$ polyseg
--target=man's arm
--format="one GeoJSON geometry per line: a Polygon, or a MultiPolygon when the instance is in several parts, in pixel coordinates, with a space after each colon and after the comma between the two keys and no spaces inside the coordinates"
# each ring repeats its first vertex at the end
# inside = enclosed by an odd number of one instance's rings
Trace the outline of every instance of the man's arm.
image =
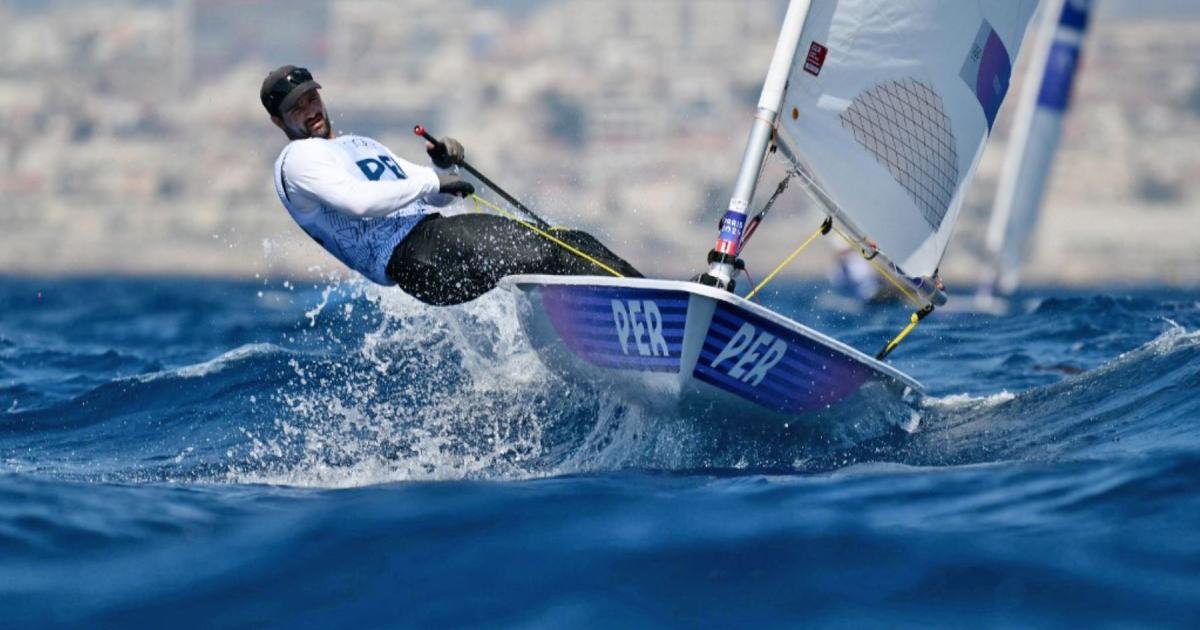
{"type": "Polygon", "coordinates": [[[289,147],[282,166],[284,178],[289,189],[309,197],[337,211],[360,217],[381,217],[398,211],[402,214],[413,214],[421,212],[420,207],[404,208],[414,201],[437,192],[440,187],[438,175],[433,169],[414,165],[405,169],[407,179],[370,181],[359,180],[345,171],[334,153],[320,141],[296,141],[289,147]]]}
{"type": "MultiPolygon", "coordinates": [[[[456,163],[445,167],[440,166],[435,162],[432,169],[439,179],[440,185],[449,187],[443,189],[437,194],[431,194],[423,198],[428,205],[439,208],[445,207],[462,197],[473,194],[474,189],[468,185],[469,192],[464,193],[460,191],[460,187],[464,184],[459,177],[460,169],[456,163]],[[450,182],[457,182],[451,185],[450,182]]],[[[398,156],[388,148],[389,157],[406,172],[426,168],[398,156]]]]}

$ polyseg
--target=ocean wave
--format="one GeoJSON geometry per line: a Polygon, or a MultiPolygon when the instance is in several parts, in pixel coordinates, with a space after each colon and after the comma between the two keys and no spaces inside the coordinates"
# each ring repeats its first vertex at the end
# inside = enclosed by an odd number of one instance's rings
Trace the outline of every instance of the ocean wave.
{"type": "Polygon", "coordinates": [[[752,408],[740,422],[710,420],[704,408],[669,413],[623,398],[600,384],[569,383],[545,368],[520,328],[518,295],[501,290],[455,309],[430,309],[399,293],[366,288],[360,296],[383,313],[376,327],[362,334],[359,343],[300,367],[293,361],[293,375],[277,395],[281,410],[271,424],[246,433],[250,446],[241,450],[224,477],[226,481],[320,487],[346,487],[412,480],[521,479],[622,469],[689,470],[712,469],[794,469],[809,452],[824,452],[854,443],[865,435],[917,430],[920,419],[906,404],[866,391],[857,403],[815,415],[809,422],[780,426],[751,422],[752,408]]]}
{"type": "MultiPolygon", "coordinates": [[[[704,411],[668,413],[643,407],[596,384],[569,383],[543,366],[521,331],[516,295],[501,290],[457,308],[431,309],[398,292],[359,282],[319,286],[297,308],[296,326],[283,334],[287,344],[255,340],[201,361],[133,376],[116,376],[78,395],[34,409],[11,408],[0,430],[5,446],[43,473],[111,479],[185,480],[218,483],[257,483],[309,487],[351,487],[409,480],[522,479],[628,469],[820,472],[875,462],[916,466],[969,465],[998,461],[1088,457],[1107,449],[1146,445],[1187,431],[1180,414],[1193,413],[1200,337],[1187,310],[1168,309],[1179,321],[1153,314],[1138,325],[1158,327],[1150,340],[1089,367],[1086,353],[1057,340],[1050,356],[1028,341],[1065,323],[1055,316],[1040,325],[1003,320],[988,333],[1020,348],[1007,355],[975,351],[964,359],[999,384],[982,392],[948,393],[926,398],[915,411],[871,399],[837,408],[794,426],[767,428],[705,418],[704,411]],[[105,465],[77,466],[80,456],[94,456],[105,465]],[[1042,371],[1041,365],[1071,365],[1071,370],[1042,371]],[[1021,388],[1029,377],[1048,384],[1021,388]]],[[[1087,298],[1056,300],[1042,314],[1059,311],[1132,310],[1137,301],[1087,298]]],[[[929,323],[931,339],[972,339],[971,319],[929,323]]],[[[934,355],[923,366],[944,360],[934,355]]]]}
{"type": "Polygon", "coordinates": [[[130,378],[142,383],[149,383],[166,378],[193,379],[207,377],[218,373],[239,362],[250,360],[267,355],[280,354],[288,354],[287,350],[280,346],[268,343],[255,343],[241,346],[211,359],[198,363],[170,369],[135,376],[130,378]]]}
{"type": "MultiPolygon", "coordinates": [[[[930,461],[940,455],[943,461],[959,463],[1019,459],[1053,459],[1091,457],[1107,451],[1178,444],[1178,438],[1162,442],[1165,436],[1189,433],[1190,418],[1200,411],[1200,401],[1192,394],[1200,383],[1200,334],[1173,324],[1154,339],[1095,368],[1048,385],[1013,394],[1004,392],[983,397],[953,396],[926,402],[930,413],[917,442],[915,461],[930,461]]],[[[1186,442],[1195,444],[1198,439],[1188,436],[1186,442]]]]}
{"type": "Polygon", "coordinates": [[[973,396],[965,393],[936,397],[929,397],[922,400],[923,407],[947,411],[959,411],[976,410],[990,408],[1013,400],[1017,396],[1006,390],[993,394],[982,396],[973,396]]]}

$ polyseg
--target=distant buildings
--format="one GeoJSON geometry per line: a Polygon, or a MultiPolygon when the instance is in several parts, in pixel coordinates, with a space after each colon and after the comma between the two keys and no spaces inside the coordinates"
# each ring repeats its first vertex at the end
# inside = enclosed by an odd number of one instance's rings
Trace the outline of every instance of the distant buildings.
{"type": "MultiPolygon", "coordinates": [[[[267,121],[256,94],[265,72],[286,61],[308,65],[317,71],[338,128],[376,136],[401,154],[423,161],[422,146],[410,133],[416,122],[463,140],[474,163],[551,218],[596,229],[642,268],[677,277],[701,267],[739,162],[749,121],[785,5],[783,0],[564,0],[510,6],[473,0],[130,0],[109,2],[52,0],[40,4],[0,1],[0,192],[0,270],[11,273],[313,274],[339,267],[294,228],[274,197],[269,169],[285,140],[267,121]]],[[[1030,280],[1083,282],[1102,278],[1200,282],[1200,257],[1193,245],[1200,222],[1200,152],[1200,22],[1163,21],[1100,23],[1091,42],[1044,223],[1027,276],[1030,280]]],[[[1003,142],[1000,129],[950,255],[947,274],[970,277],[1003,142]]],[[[816,222],[798,194],[788,193],[769,230],[756,239],[757,266],[767,267],[816,222]]],[[[815,255],[796,265],[800,272],[817,272],[827,261],[815,255]]],[[[773,187],[779,167],[771,167],[762,188],[773,187]]]]}

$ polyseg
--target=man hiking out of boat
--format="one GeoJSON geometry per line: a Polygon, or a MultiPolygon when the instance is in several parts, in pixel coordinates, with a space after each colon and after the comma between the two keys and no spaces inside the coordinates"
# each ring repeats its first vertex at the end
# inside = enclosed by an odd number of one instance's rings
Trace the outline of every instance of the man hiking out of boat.
{"type": "MultiPolygon", "coordinates": [[[[456,198],[474,194],[474,186],[458,176],[458,166],[465,154],[461,143],[448,137],[426,146],[435,168],[424,167],[398,157],[383,144],[362,135],[336,134],[311,72],[288,64],[271,72],[262,83],[260,98],[272,121],[290,140],[275,162],[275,187],[280,200],[299,226],[338,260],[379,285],[394,285],[429,305],[450,305],[469,301],[491,290],[503,276],[518,274],[603,275],[603,268],[534,232],[520,222],[494,215],[475,213],[444,216],[438,211],[456,198]]],[[[561,229],[554,235],[629,278],[642,275],[585,232],[561,229]]]]}

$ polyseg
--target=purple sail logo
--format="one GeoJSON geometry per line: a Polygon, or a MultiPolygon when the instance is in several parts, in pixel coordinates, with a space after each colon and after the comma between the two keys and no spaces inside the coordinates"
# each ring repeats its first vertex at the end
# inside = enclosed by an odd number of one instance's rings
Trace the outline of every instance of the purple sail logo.
{"type": "Polygon", "coordinates": [[[1007,49],[999,36],[988,22],[984,20],[959,74],[976,95],[983,109],[990,130],[994,124],[1001,105],[1009,88],[1012,70],[1012,65],[1007,49]]]}

